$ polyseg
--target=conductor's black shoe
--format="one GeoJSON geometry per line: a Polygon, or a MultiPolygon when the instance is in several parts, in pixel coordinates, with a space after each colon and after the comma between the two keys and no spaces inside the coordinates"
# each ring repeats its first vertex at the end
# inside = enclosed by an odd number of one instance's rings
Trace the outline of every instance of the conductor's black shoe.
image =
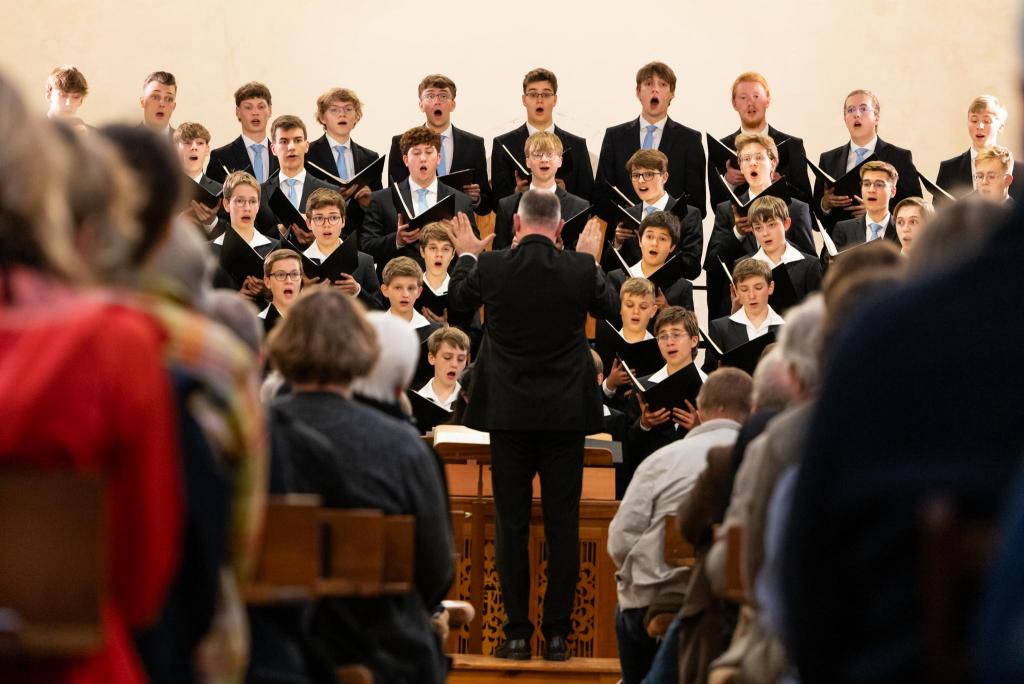
{"type": "Polygon", "coordinates": [[[503,642],[495,649],[494,656],[498,658],[514,660],[530,660],[532,656],[531,648],[528,639],[508,639],[503,642]]]}
{"type": "Polygon", "coordinates": [[[556,635],[547,640],[544,651],[543,656],[545,660],[554,661],[565,661],[570,659],[569,649],[566,637],[556,635]]]}

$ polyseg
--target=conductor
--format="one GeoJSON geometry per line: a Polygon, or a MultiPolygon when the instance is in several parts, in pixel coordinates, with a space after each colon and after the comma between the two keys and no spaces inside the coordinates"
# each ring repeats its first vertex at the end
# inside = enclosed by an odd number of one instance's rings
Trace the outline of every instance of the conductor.
{"type": "Polygon", "coordinates": [[[534,474],[540,477],[544,529],[548,550],[548,586],[544,601],[541,631],[546,641],[543,657],[549,660],[569,659],[567,640],[579,567],[579,503],[581,495],[585,435],[601,431],[601,400],[585,332],[586,314],[605,319],[617,312],[617,297],[595,260],[602,237],[599,222],[592,218],[581,234],[575,251],[561,250],[559,236],[563,226],[558,197],[552,192],[528,191],[523,194],[513,221],[518,243],[511,249],[483,252],[494,238],[477,239],[466,217],[459,213],[451,229],[458,257],[448,288],[452,309],[471,310],[484,305],[486,326],[464,424],[491,434],[492,482],[497,515],[496,562],[507,619],[504,628],[505,639],[495,650],[496,657],[522,660],[531,659],[530,583],[528,544],[534,474]]]}

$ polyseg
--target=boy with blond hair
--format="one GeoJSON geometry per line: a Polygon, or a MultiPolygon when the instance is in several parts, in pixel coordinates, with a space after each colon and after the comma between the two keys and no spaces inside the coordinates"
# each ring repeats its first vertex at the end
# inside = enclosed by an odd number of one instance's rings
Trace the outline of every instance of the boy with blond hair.
{"type": "Polygon", "coordinates": [[[241,134],[230,143],[212,150],[207,174],[215,181],[222,183],[229,172],[246,170],[262,184],[278,170],[278,160],[272,154],[267,130],[272,114],[272,96],[266,85],[253,81],[240,86],[234,93],[235,115],[241,126],[241,134]]]}
{"type": "MultiPolygon", "coordinates": [[[[222,190],[222,185],[208,177],[204,171],[204,165],[210,153],[209,143],[211,137],[207,128],[201,124],[187,121],[176,128],[173,138],[184,173],[190,180],[199,185],[212,195],[217,196],[222,190]]],[[[223,233],[229,225],[226,213],[220,217],[221,205],[219,201],[213,208],[191,198],[189,208],[184,212],[185,216],[210,237],[215,237],[223,233]]]]}
{"type": "MultiPolygon", "coordinates": [[[[528,138],[524,146],[527,168],[531,173],[529,189],[553,192],[559,199],[562,220],[567,220],[588,208],[589,202],[566,191],[556,183],[556,174],[562,163],[563,145],[558,136],[550,132],[538,132],[528,138]]],[[[521,193],[516,192],[498,201],[495,221],[493,249],[500,249],[511,246],[514,242],[513,217],[518,210],[521,193]]]]}
{"type": "Polygon", "coordinates": [[[773,269],[783,264],[793,286],[797,299],[793,304],[799,303],[809,294],[821,289],[822,269],[820,261],[814,256],[801,252],[786,238],[791,224],[788,208],[784,201],[776,197],[767,196],[756,199],[752,204],[748,216],[752,231],[759,248],[752,258],[762,261],[773,269]]]}
{"type": "MultiPolygon", "coordinates": [[[[921,186],[910,150],[898,147],[879,138],[880,104],[878,98],[869,90],[857,89],[850,92],[845,99],[843,107],[844,121],[851,139],[845,144],[821,154],[818,166],[832,178],[838,179],[873,154],[881,161],[889,164],[896,169],[899,181],[890,203],[890,208],[906,197],[921,196],[921,186]]],[[[833,190],[826,188],[823,178],[816,178],[812,207],[830,233],[839,222],[852,218],[861,218],[866,210],[862,196],[847,197],[834,194],[833,190]]]]}
{"type": "MultiPolygon", "coordinates": [[[[418,85],[418,108],[426,116],[425,126],[440,136],[441,143],[437,174],[441,176],[457,171],[472,170],[473,174],[469,183],[457,188],[470,197],[476,214],[481,216],[489,214],[493,207],[489,180],[484,138],[452,126],[451,115],[455,109],[457,89],[453,80],[442,74],[427,74],[418,85]]],[[[393,136],[388,164],[388,173],[395,183],[408,177],[409,171],[402,162],[401,134],[393,136]]]]}
{"type": "Polygon", "coordinates": [[[287,317],[289,309],[301,292],[304,275],[300,255],[291,248],[275,249],[266,258],[264,264],[264,284],[270,294],[270,303],[257,315],[263,322],[265,333],[269,333],[281,319],[287,317]]]}
{"type": "MultiPolygon", "coordinates": [[[[265,257],[271,252],[279,248],[281,242],[272,240],[256,229],[255,225],[260,203],[261,186],[253,176],[243,171],[233,173],[226,178],[223,188],[222,203],[229,216],[229,227],[261,257],[265,257]]],[[[238,274],[232,274],[223,269],[223,263],[214,282],[215,286],[237,289],[248,299],[253,300],[261,296],[264,290],[264,283],[259,279],[251,275],[242,277],[238,274]]],[[[211,244],[215,255],[221,256],[226,231],[213,240],[211,244]]]]}
{"type": "Polygon", "coordinates": [[[667,181],[667,192],[676,198],[682,198],[697,209],[702,219],[707,210],[705,195],[705,155],[700,133],[671,119],[668,115],[668,109],[675,96],[677,80],[673,70],[663,62],[651,62],[642,66],[636,73],[635,94],[641,106],[639,116],[624,123],[607,128],[603,139],[598,163],[595,202],[617,198],[606,194],[607,184],[614,185],[635,203],[641,198],[630,183],[627,161],[639,150],[651,150],[660,151],[669,156],[666,162],[666,171],[672,171],[667,181]]]}
{"type": "MultiPolygon", "coordinates": [[[[983,148],[998,145],[999,134],[1004,130],[1008,117],[1008,111],[995,95],[980,95],[972,100],[967,110],[967,130],[970,140],[970,147],[964,153],[940,163],[936,184],[958,198],[975,190],[976,157],[983,148]]],[[[1016,200],[1024,194],[1024,183],[1010,186],[1010,197],[1016,200]]],[[[1024,163],[1015,160],[1011,174],[1015,177],[1024,177],[1024,163]]]]}
{"type": "Polygon", "coordinates": [[[978,195],[984,199],[1000,204],[1010,201],[1010,192],[1014,179],[1013,173],[1014,163],[1012,154],[1008,148],[997,145],[981,148],[975,159],[974,182],[978,195]]]}

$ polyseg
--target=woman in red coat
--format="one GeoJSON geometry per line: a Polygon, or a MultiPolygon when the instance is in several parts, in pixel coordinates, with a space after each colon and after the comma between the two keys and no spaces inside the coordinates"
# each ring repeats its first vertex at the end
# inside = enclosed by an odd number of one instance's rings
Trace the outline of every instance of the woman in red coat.
{"type": "Polygon", "coordinates": [[[0,466],[58,468],[102,473],[107,485],[107,586],[103,603],[104,645],[86,657],[54,663],[0,662],[0,682],[142,682],[146,679],[130,641],[130,632],[155,618],[177,564],[181,523],[180,471],[169,383],[161,362],[159,329],[146,315],[75,289],[69,283],[73,265],[65,221],[61,221],[62,170],[44,127],[28,117],[23,101],[0,76],[0,167],[11,171],[0,176],[0,398],[0,466]]]}

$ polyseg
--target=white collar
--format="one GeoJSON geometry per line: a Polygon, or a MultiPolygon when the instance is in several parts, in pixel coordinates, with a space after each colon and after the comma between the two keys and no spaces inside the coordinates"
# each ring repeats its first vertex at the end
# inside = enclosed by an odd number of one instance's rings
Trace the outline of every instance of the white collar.
{"type": "MultiPolygon", "coordinates": [[[[643,341],[648,341],[646,340],[654,339],[654,337],[649,330],[645,330],[643,341]]],[[[625,340],[624,332],[624,328],[620,328],[618,331],[621,337],[625,340]]]]}
{"type": "Polygon", "coordinates": [[[527,121],[525,125],[526,125],[529,134],[532,135],[539,132],[549,132],[554,133],[555,126],[553,122],[549,128],[545,129],[539,129],[535,127],[527,121]]]}
{"type": "Polygon", "coordinates": [[[641,218],[642,219],[647,207],[652,206],[659,211],[665,211],[669,198],[668,192],[664,192],[662,196],[657,201],[652,204],[645,202],[642,203],[641,218]]]}
{"type": "Polygon", "coordinates": [[[638,117],[638,121],[641,131],[645,131],[649,125],[654,125],[657,129],[659,133],[663,131],[668,117],[667,114],[663,118],[656,122],[648,122],[642,114],[638,117]]]}
{"type": "Polygon", "coordinates": [[[529,189],[533,191],[545,192],[549,192],[553,193],[557,192],[557,187],[558,189],[557,183],[552,184],[552,188],[540,188],[531,182],[529,189]]]}
{"type": "Polygon", "coordinates": [[[756,328],[750,321],[742,307],[728,318],[733,321],[744,325],[751,329],[767,331],[768,328],[774,325],[783,325],[785,322],[783,318],[772,309],[770,305],[768,307],[768,314],[760,328],[756,328]]]}
{"type": "MultiPolygon", "coordinates": [[[[322,260],[326,259],[328,255],[326,255],[320,250],[316,241],[314,241],[303,253],[303,255],[311,259],[318,259],[322,260]]],[[[335,249],[340,248],[341,244],[339,241],[339,245],[335,249]]]]}
{"type": "Polygon", "coordinates": [[[867,213],[864,214],[865,226],[866,227],[873,223],[877,223],[883,227],[883,229],[887,227],[890,222],[891,218],[891,213],[887,211],[885,216],[882,221],[877,222],[872,220],[867,213]]]}
{"type": "Polygon", "coordinates": [[[850,147],[851,153],[855,153],[856,150],[862,147],[868,150],[866,157],[875,152],[878,140],[877,133],[868,143],[862,146],[857,145],[851,138],[850,143],[850,147]]]}
{"type": "Polygon", "coordinates": [[[628,271],[628,275],[632,277],[641,278],[646,278],[646,276],[643,272],[642,267],[642,259],[635,264],[629,267],[628,271]]]}
{"type": "Polygon", "coordinates": [[[754,254],[752,258],[762,261],[773,268],[781,264],[785,264],[803,261],[804,257],[800,251],[787,241],[785,250],[778,265],[772,261],[764,251],[763,246],[754,254]]]}
{"type": "Polygon", "coordinates": [[[442,136],[446,136],[448,141],[453,141],[452,132],[453,125],[449,122],[448,127],[443,131],[438,134],[439,140],[442,136]]]}
{"type": "Polygon", "coordinates": [[[386,314],[409,324],[414,329],[418,329],[430,325],[430,321],[424,317],[421,313],[413,309],[412,313],[412,317],[410,321],[405,321],[405,319],[395,313],[389,308],[386,314]]]}
{"type": "Polygon", "coordinates": [[[266,320],[267,316],[268,316],[271,305],[268,305],[268,306],[258,313],[258,318],[266,320]]]}
{"type": "Polygon", "coordinates": [[[436,289],[431,286],[424,273],[423,285],[435,295],[440,296],[446,295],[448,292],[450,280],[450,275],[446,274],[445,278],[441,285],[436,289]]]}
{"type": "Polygon", "coordinates": [[[249,138],[243,133],[241,137],[245,146],[247,150],[251,150],[252,145],[262,145],[269,151],[270,146],[269,142],[269,138],[265,138],[261,141],[257,141],[249,138]]]}
{"type": "Polygon", "coordinates": [[[448,411],[452,411],[452,405],[461,391],[461,385],[457,380],[453,391],[445,402],[441,401],[436,394],[432,386],[433,378],[431,378],[424,386],[417,391],[419,395],[431,401],[448,411]]]}
{"type": "Polygon", "coordinates": [[[204,174],[201,170],[198,175],[193,177],[191,177],[194,182],[198,184],[199,182],[200,184],[204,174]]]}
{"type": "Polygon", "coordinates": [[[339,146],[346,147],[350,152],[352,143],[351,138],[346,142],[339,141],[333,137],[330,133],[325,131],[329,146],[332,150],[339,146]]]}
{"type": "Polygon", "coordinates": [[[752,134],[769,136],[769,126],[765,120],[764,126],[759,130],[749,130],[743,127],[741,122],[740,133],[742,135],[747,135],[752,134]]]}
{"type": "MultiPolygon", "coordinates": [[[[254,229],[253,240],[247,243],[250,247],[255,248],[272,242],[271,240],[259,231],[254,229]]],[[[224,237],[223,233],[214,240],[214,244],[223,245],[224,237]]]]}
{"type": "MultiPolygon", "coordinates": [[[[408,183],[410,191],[410,198],[415,204],[417,191],[420,189],[425,189],[428,191],[428,195],[437,195],[438,191],[438,182],[436,174],[435,175],[432,182],[426,188],[422,188],[409,176],[408,183]]],[[[411,208],[415,210],[415,206],[411,208]]]]}
{"type": "MultiPolygon", "coordinates": [[[[294,178],[300,184],[304,184],[306,177],[306,172],[305,167],[304,166],[294,178]]],[[[279,173],[279,184],[284,185],[288,178],[282,169],[279,173]]]]}
{"type": "MultiPolygon", "coordinates": [[[[659,383],[665,380],[669,377],[668,368],[666,363],[660,370],[648,377],[648,382],[653,383],[659,383]]],[[[698,367],[697,370],[702,381],[707,381],[707,375],[698,367]]],[[[682,371],[685,367],[685,366],[679,370],[682,371]]],[[[695,363],[692,360],[691,363],[695,363]]]]}

